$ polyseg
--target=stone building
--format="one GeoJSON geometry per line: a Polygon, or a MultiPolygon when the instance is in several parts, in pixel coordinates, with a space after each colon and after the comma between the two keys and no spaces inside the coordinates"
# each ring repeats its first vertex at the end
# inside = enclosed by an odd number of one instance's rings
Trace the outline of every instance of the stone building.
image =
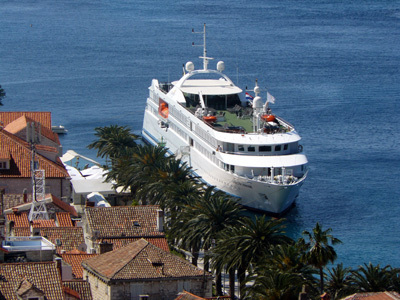
{"type": "Polygon", "coordinates": [[[40,170],[44,170],[45,178],[45,189],[46,193],[50,193],[63,200],[69,202],[71,195],[71,186],[69,180],[69,175],[59,157],[62,153],[62,148],[57,134],[51,131],[51,112],[0,112],[0,189],[4,189],[6,194],[21,194],[26,188],[30,193],[32,189],[31,176],[31,171],[32,149],[29,143],[29,128],[34,128],[35,135],[40,137],[35,146],[36,150],[35,160],[40,170]]]}
{"type": "Polygon", "coordinates": [[[212,291],[212,276],[203,270],[178,257],[155,246],[143,239],[126,246],[81,262],[84,270],[84,278],[90,283],[93,299],[98,300],[127,299],[137,300],[144,299],[155,299],[160,300],[175,299],[180,292],[185,290],[203,297],[211,297],[212,291]]]}
{"type": "Polygon", "coordinates": [[[163,227],[163,211],[156,205],[148,205],[144,206],[128,206],[106,207],[86,207],[82,221],[85,234],[85,239],[89,253],[101,253],[100,245],[111,245],[111,250],[115,250],[128,244],[138,240],[144,238],[149,242],[166,251],[169,251],[163,227]]]}

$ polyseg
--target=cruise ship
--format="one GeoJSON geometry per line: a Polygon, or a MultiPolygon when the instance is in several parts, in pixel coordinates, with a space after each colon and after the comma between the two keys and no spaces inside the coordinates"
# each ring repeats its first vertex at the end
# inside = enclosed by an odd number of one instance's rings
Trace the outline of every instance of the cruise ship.
{"type": "Polygon", "coordinates": [[[206,29],[204,25],[203,36],[203,68],[196,70],[192,62],[187,62],[183,76],[177,81],[163,83],[153,78],[149,91],[144,116],[142,135],[145,140],[154,145],[165,145],[169,152],[187,163],[207,184],[212,185],[230,195],[238,198],[240,204],[248,209],[280,216],[292,207],[307,176],[307,160],[300,142],[301,138],[292,125],[272,112],[270,105],[275,100],[267,91],[265,102],[261,97],[262,92],[256,80],[253,93],[237,87],[224,73],[225,65],[221,60],[216,65],[216,69],[209,69],[208,65],[212,58],[207,57],[206,44],[206,29]]]}

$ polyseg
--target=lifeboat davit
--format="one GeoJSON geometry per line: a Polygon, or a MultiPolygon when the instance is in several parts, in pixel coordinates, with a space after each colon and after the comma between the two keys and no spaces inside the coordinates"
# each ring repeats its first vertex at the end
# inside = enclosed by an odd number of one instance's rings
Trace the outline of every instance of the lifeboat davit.
{"type": "Polygon", "coordinates": [[[206,122],[211,123],[215,123],[217,121],[217,117],[215,116],[203,116],[203,120],[206,122]]]}
{"type": "Polygon", "coordinates": [[[275,116],[270,114],[265,114],[261,116],[261,119],[267,122],[274,122],[275,120],[275,116]]]}

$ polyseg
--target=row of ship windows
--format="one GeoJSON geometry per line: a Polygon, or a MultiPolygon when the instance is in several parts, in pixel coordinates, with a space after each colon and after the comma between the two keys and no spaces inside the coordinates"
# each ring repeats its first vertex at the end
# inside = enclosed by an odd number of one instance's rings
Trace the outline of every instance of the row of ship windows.
{"type": "MultiPolygon", "coordinates": [[[[274,149],[274,151],[277,152],[281,151],[283,147],[284,152],[286,150],[288,150],[288,144],[283,144],[285,145],[281,145],[269,146],[267,145],[259,146],[258,149],[259,152],[272,152],[273,147],[274,149]]],[[[256,152],[256,146],[248,146],[247,148],[247,152],[256,152]]],[[[238,151],[242,152],[246,151],[246,147],[243,145],[238,145],[238,151]]]]}

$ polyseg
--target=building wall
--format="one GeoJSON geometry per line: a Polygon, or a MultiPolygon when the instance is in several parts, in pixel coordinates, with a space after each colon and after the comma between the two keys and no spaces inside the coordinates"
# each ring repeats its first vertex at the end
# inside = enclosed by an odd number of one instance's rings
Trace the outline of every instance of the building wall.
{"type": "MultiPolygon", "coordinates": [[[[59,198],[63,200],[68,200],[68,204],[71,196],[71,185],[69,180],[64,178],[45,178],[45,185],[46,193],[50,193],[59,198]]],[[[0,188],[4,188],[6,194],[22,194],[24,189],[27,189],[28,193],[32,193],[32,185],[31,178],[1,178],[0,188]]]]}
{"type": "Polygon", "coordinates": [[[208,275],[205,287],[203,282],[203,278],[182,280],[154,280],[142,282],[124,282],[108,285],[107,284],[85,270],[84,275],[85,279],[87,274],[93,296],[93,300],[117,300],[122,299],[139,300],[139,295],[149,295],[149,300],[153,299],[160,300],[172,300],[176,298],[179,292],[182,292],[184,289],[194,294],[205,297],[212,297],[212,278],[208,275]]]}

